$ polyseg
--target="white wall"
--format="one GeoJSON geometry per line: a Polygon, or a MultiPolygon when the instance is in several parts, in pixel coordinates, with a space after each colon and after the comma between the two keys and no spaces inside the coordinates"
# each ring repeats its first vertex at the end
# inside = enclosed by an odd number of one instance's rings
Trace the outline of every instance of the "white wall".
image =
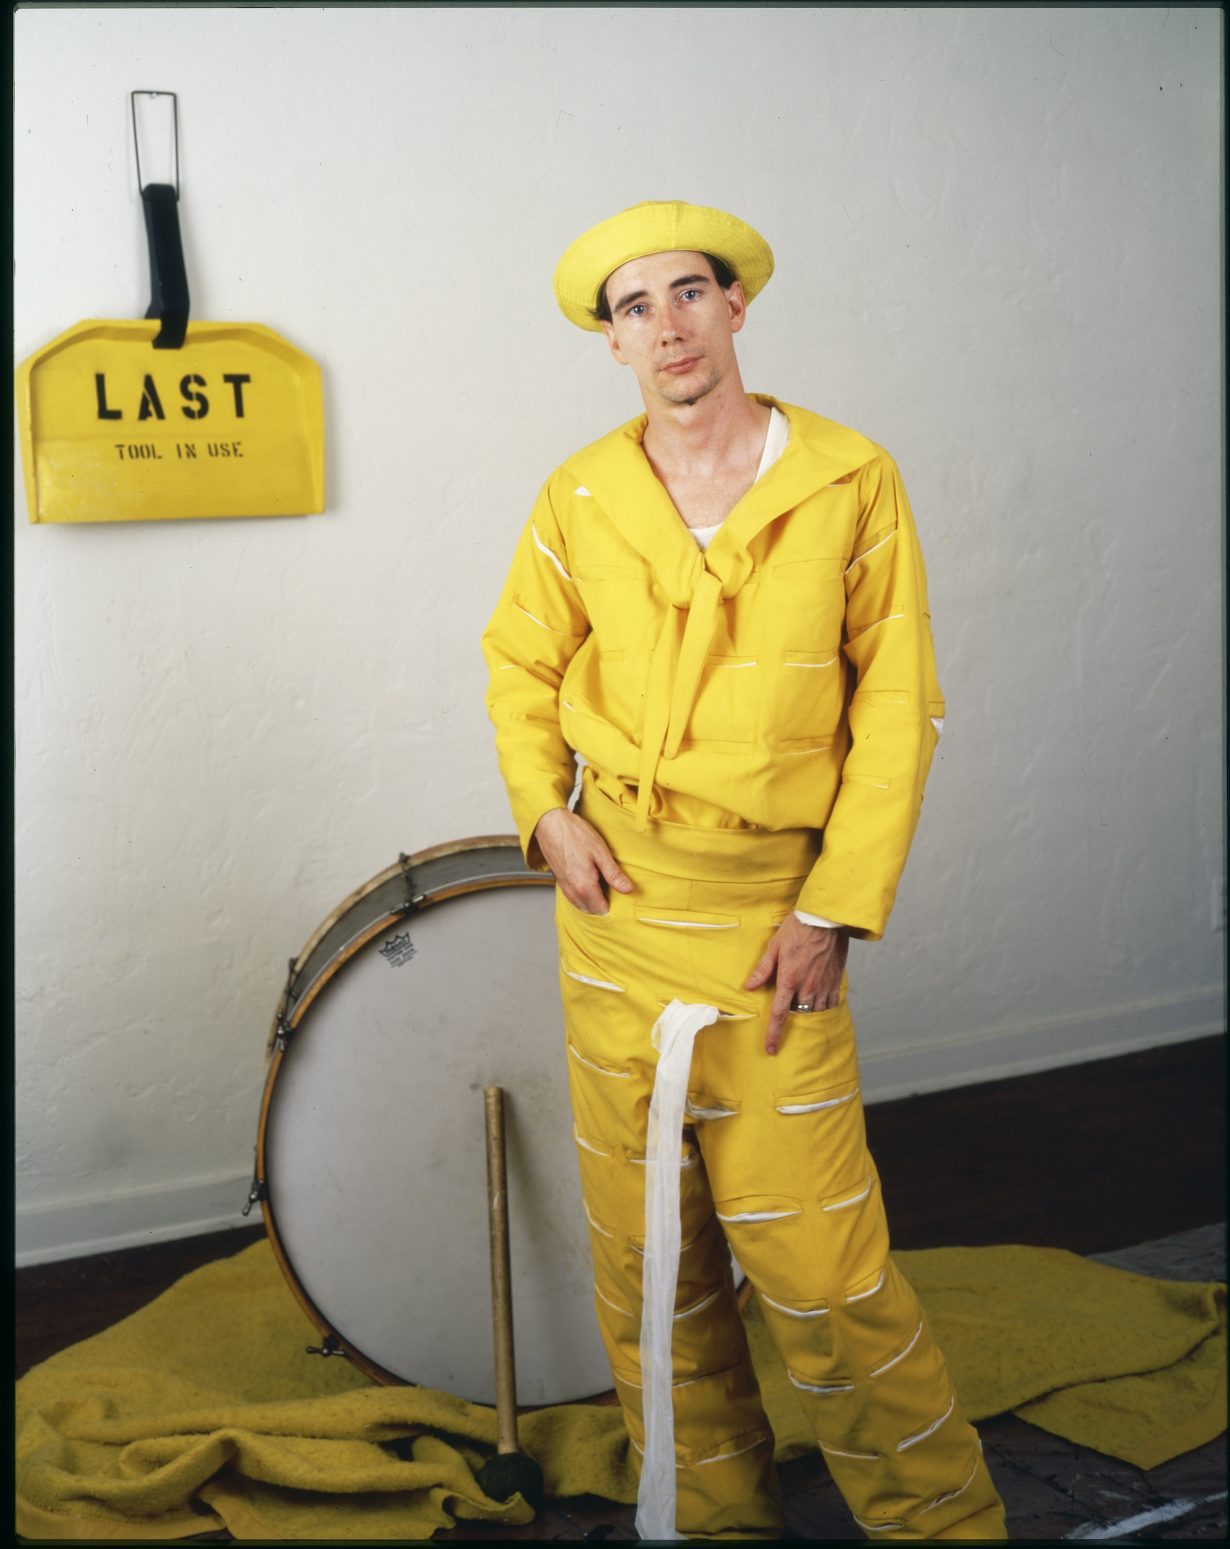
{"type": "Polygon", "coordinates": [[[868,1096],[898,1095],[1153,1045],[1223,1028],[1221,548],[1220,12],[1201,8],[89,9],[16,13],[16,359],[83,317],[140,317],[149,299],[144,233],[133,168],[127,92],[151,86],[180,93],[182,218],[195,318],[268,323],[322,363],[330,472],[326,515],[302,519],[33,528],[16,493],[18,1249],[25,1262],[236,1222],[251,1170],[267,1031],[289,959],[336,903],[405,850],[511,827],[484,717],[478,639],[532,496],[557,459],[640,410],[631,380],[557,313],[548,280],[560,251],[582,228],[640,199],[684,197],[737,210],[771,239],[779,268],[741,338],[747,383],[861,428],[901,462],[926,547],[948,725],[889,938],[852,963],[868,1096]]]}

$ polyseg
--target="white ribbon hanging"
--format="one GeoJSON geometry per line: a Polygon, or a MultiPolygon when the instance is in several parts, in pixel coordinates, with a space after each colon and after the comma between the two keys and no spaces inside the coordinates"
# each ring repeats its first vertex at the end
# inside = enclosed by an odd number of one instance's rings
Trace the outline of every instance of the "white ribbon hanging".
{"type": "Polygon", "coordinates": [[[680,1207],[681,1136],[694,1041],[698,1032],[718,1019],[717,1007],[671,1000],[657,1021],[650,1036],[659,1055],[647,1126],[645,1226],[640,1353],[645,1448],[639,1485],[636,1530],[641,1540],[676,1541],[676,1475],[672,1389],[672,1336],[681,1240],[680,1207]]]}

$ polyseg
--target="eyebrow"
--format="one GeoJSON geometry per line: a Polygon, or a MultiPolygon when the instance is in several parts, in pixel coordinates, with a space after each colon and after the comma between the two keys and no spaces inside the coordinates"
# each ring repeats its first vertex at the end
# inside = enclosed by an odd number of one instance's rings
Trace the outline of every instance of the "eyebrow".
{"type": "MultiPolygon", "coordinates": [[[[679,278],[672,282],[668,288],[673,290],[688,285],[699,283],[711,283],[711,276],[700,274],[691,274],[679,278]]],[[[623,296],[615,305],[612,310],[619,311],[648,295],[647,290],[641,289],[623,296]]]]}

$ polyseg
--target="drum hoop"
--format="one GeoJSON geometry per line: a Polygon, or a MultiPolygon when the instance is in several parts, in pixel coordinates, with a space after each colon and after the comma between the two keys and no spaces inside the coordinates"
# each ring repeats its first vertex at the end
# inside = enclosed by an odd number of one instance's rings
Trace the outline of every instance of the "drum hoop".
{"type": "Polygon", "coordinates": [[[316,1330],[356,1367],[384,1386],[418,1386],[381,1366],[350,1343],[317,1306],[304,1288],[284,1247],[266,1185],[266,1143],[274,1090],[287,1048],[278,1035],[296,1029],[319,993],[364,946],[396,920],[411,917],[417,911],[459,896],[513,886],[554,886],[552,873],[531,871],[521,858],[518,836],[484,836],[430,847],[399,860],[353,892],[320,925],[294,961],[276,1013],[269,1041],[270,1059],[261,1101],[256,1148],[255,1184],[268,1239],[276,1262],[300,1307],[316,1330]],[[485,879],[445,879],[414,897],[410,909],[402,905],[387,911],[344,944],[306,986],[288,1020],[284,1018],[285,1007],[293,992],[296,974],[301,972],[328,933],[372,893],[429,862],[453,856],[502,849],[514,849],[519,865],[485,879]]]}
{"type": "Polygon", "coordinates": [[[282,1246],[272,1211],[267,1200],[261,1200],[261,1207],[267,1234],[276,1262],[301,1309],[325,1341],[332,1342],[323,1347],[322,1352],[344,1354],[350,1363],[381,1384],[388,1386],[419,1386],[386,1370],[347,1341],[330,1321],[316,1306],[302,1285],[282,1246]]]}
{"type": "Polygon", "coordinates": [[[438,845],[404,856],[350,894],[325,917],[290,966],[290,972],[277,1006],[266,1044],[266,1056],[273,1054],[279,1034],[295,1027],[318,991],[341,965],[393,920],[409,917],[413,912],[466,892],[484,890],[490,887],[524,885],[554,886],[552,873],[532,871],[521,858],[519,838],[515,835],[487,835],[438,845]],[[454,881],[428,889],[409,900],[400,900],[326,962],[322,969],[303,985],[298,982],[320,946],[345,917],[375,892],[413,876],[415,868],[453,856],[500,850],[512,851],[507,872],[477,881],[454,881]],[[288,1005],[293,999],[295,1008],[287,1015],[288,1005]]]}

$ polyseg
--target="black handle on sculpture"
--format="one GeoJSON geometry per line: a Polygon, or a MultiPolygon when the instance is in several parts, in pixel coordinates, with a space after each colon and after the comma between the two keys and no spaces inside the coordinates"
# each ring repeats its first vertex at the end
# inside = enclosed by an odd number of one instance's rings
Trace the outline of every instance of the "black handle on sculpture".
{"type": "Polygon", "coordinates": [[[161,320],[162,327],[153,342],[153,348],[177,349],[183,346],[189,314],[189,294],[178,217],[178,196],[175,188],[167,184],[149,184],[141,189],[149,251],[151,278],[151,301],[145,317],[161,320]]]}

